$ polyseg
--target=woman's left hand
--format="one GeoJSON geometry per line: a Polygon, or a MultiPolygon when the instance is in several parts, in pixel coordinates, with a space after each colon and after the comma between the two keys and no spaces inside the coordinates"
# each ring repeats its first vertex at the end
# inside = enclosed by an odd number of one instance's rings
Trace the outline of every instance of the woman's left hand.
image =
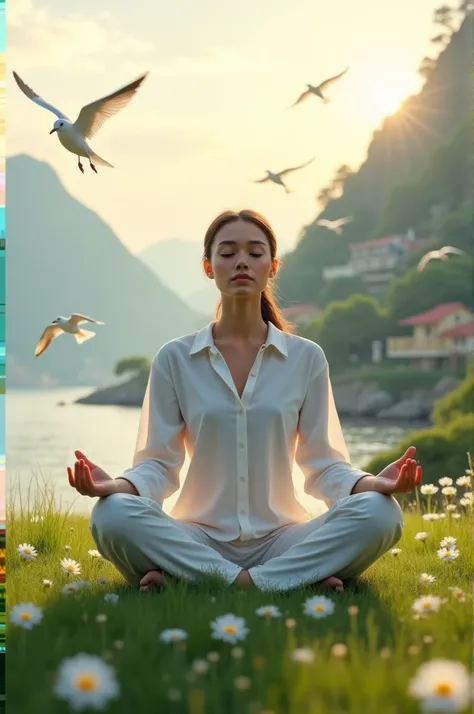
{"type": "Polygon", "coordinates": [[[402,457],[390,464],[378,474],[373,482],[373,489],[385,495],[391,495],[397,493],[409,492],[421,484],[422,478],[422,467],[413,458],[416,452],[416,448],[412,446],[408,448],[402,457]]]}

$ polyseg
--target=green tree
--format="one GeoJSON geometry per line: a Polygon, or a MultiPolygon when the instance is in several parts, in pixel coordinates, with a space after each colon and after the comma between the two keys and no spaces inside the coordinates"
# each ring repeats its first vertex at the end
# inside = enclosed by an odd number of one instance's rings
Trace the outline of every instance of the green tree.
{"type": "Polygon", "coordinates": [[[144,357],[130,357],[119,360],[115,366],[114,373],[117,377],[127,373],[134,373],[134,376],[139,377],[146,377],[147,379],[150,369],[150,361],[144,357]]]}
{"type": "Polygon", "coordinates": [[[469,373],[456,389],[448,393],[443,397],[435,402],[432,418],[436,425],[442,427],[446,427],[460,415],[471,414],[474,408],[474,375],[469,373]]]}
{"type": "Polygon", "coordinates": [[[362,279],[358,276],[351,277],[343,277],[330,280],[325,282],[320,294],[319,303],[320,307],[326,307],[333,302],[346,300],[357,294],[366,296],[367,292],[366,286],[362,279]]]}

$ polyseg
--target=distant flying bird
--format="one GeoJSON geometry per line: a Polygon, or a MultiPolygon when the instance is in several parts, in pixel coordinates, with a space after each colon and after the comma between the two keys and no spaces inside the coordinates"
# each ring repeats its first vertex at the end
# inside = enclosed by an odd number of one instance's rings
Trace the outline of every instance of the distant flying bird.
{"type": "Polygon", "coordinates": [[[324,81],[317,86],[306,84],[307,88],[299,97],[294,104],[289,107],[290,109],[306,99],[312,94],[318,96],[324,103],[328,103],[330,101],[323,93],[326,89],[346,74],[350,67],[347,67],[343,72],[324,81]]]}
{"type": "Polygon", "coordinates": [[[19,87],[27,97],[40,106],[54,113],[58,118],[49,134],[56,132],[60,143],[69,151],[78,156],[78,167],[83,174],[84,169],[79,157],[86,157],[89,161],[91,169],[97,173],[94,163],[113,168],[113,166],[99,156],[91,149],[86,140],[93,137],[101,127],[105,120],[116,114],[127,105],[142,83],[148,73],[146,73],[131,83],[115,92],[84,106],[81,110],[76,120],[73,124],[65,114],[41,98],[36,92],[23,82],[17,73],[13,70],[13,75],[19,87]]]}
{"type": "Polygon", "coordinates": [[[283,171],[276,173],[267,170],[267,176],[262,179],[254,181],[254,183],[263,183],[269,181],[271,181],[281,186],[285,189],[286,193],[290,193],[291,191],[285,184],[282,180],[281,177],[285,176],[293,172],[303,168],[307,166],[314,161],[315,157],[301,165],[283,170],[283,171]]]}
{"type": "Polygon", "coordinates": [[[54,339],[64,332],[74,335],[77,343],[81,344],[95,336],[95,332],[78,327],[85,322],[93,323],[99,325],[104,325],[105,323],[83,315],[74,313],[68,319],[61,316],[53,320],[51,324],[46,327],[40,338],[34,353],[36,357],[40,356],[47,348],[54,339]]]}
{"type": "Polygon", "coordinates": [[[339,219],[333,220],[321,219],[317,221],[317,225],[319,225],[333,231],[339,235],[341,235],[344,226],[353,220],[353,218],[348,216],[349,217],[344,217],[339,219]]]}
{"type": "Polygon", "coordinates": [[[438,250],[434,250],[430,251],[423,256],[419,262],[417,267],[418,271],[422,271],[426,266],[428,262],[434,259],[439,259],[445,261],[447,260],[449,254],[462,255],[467,255],[466,252],[454,247],[450,246],[445,246],[438,250]]]}

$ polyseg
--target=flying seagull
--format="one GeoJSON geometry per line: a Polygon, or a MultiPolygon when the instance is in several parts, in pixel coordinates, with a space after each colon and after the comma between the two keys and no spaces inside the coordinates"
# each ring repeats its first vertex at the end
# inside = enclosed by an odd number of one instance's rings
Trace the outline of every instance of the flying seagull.
{"type": "Polygon", "coordinates": [[[267,170],[267,176],[262,179],[254,181],[254,183],[263,183],[269,181],[271,181],[282,186],[285,189],[286,193],[291,193],[290,189],[286,186],[281,177],[285,176],[293,172],[303,168],[307,166],[314,161],[315,157],[301,165],[295,167],[284,169],[283,171],[276,173],[267,170]]]}
{"type": "Polygon", "coordinates": [[[97,173],[94,163],[113,168],[113,166],[95,153],[90,147],[86,140],[92,138],[108,118],[116,114],[127,105],[142,83],[148,73],[144,74],[136,80],[116,91],[83,107],[74,123],[70,121],[66,115],[58,109],[41,98],[36,92],[23,82],[17,73],[13,70],[13,75],[19,87],[27,97],[40,106],[50,111],[58,117],[54,124],[50,134],[56,132],[59,140],[65,149],[78,156],[78,167],[83,174],[84,170],[80,157],[86,157],[89,161],[91,169],[97,173]]]}
{"type": "Polygon", "coordinates": [[[328,79],[316,86],[310,84],[306,84],[307,88],[299,97],[294,104],[289,107],[290,109],[306,99],[312,94],[318,96],[324,103],[328,103],[330,101],[323,93],[325,90],[347,73],[349,66],[344,71],[339,74],[328,79]]]}
{"type": "Polygon", "coordinates": [[[78,327],[85,322],[93,323],[99,325],[104,325],[104,322],[99,321],[81,314],[74,313],[67,318],[61,316],[53,320],[44,330],[39,340],[34,353],[36,357],[40,356],[47,348],[54,339],[64,332],[74,335],[77,343],[81,344],[95,336],[95,332],[78,327]]]}
{"type": "Polygon", "coordinates": [[[317,225],[321,226],[333,231],[339,235],[341,235],[344,226],[353,220],[353,218],[348,216],[339,219],[333,220],[321,219],[317,221],[317,225]]]}
{"type": "Polygon", "coordinates": [[[433,250],[428,252],[423,256],[419,262],[417,267],[418,271],[422,271],[426,266],[428,262],[434,259],[439,259],[445,261],[447,260],[449,254],[462,255],[467,255],[466,252],[454,247],[450,246],[445,246],[438,250],[433,250]]]}

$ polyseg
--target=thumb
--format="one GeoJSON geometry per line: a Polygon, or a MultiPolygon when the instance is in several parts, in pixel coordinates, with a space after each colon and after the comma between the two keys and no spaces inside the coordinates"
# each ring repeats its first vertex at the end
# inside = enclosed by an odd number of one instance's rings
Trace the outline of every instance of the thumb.
{"type": "Polygon", "coordinates": [[[89,459],[87,457],[84,453],[78,450],[75,450],[75,455],[77,459],[82,459],[88,465],[90,469],[92,469],[96,468],[96,464],[89,459]]]}
{"type": "Polygon", "coordinates": [[[405,459],[411,458],[415,455],[416,451],[416,447],[412,446],[410,446],[405,452],[395,463],[398,465],[403,465],[403,463],[407,460],[405,459]]]}

